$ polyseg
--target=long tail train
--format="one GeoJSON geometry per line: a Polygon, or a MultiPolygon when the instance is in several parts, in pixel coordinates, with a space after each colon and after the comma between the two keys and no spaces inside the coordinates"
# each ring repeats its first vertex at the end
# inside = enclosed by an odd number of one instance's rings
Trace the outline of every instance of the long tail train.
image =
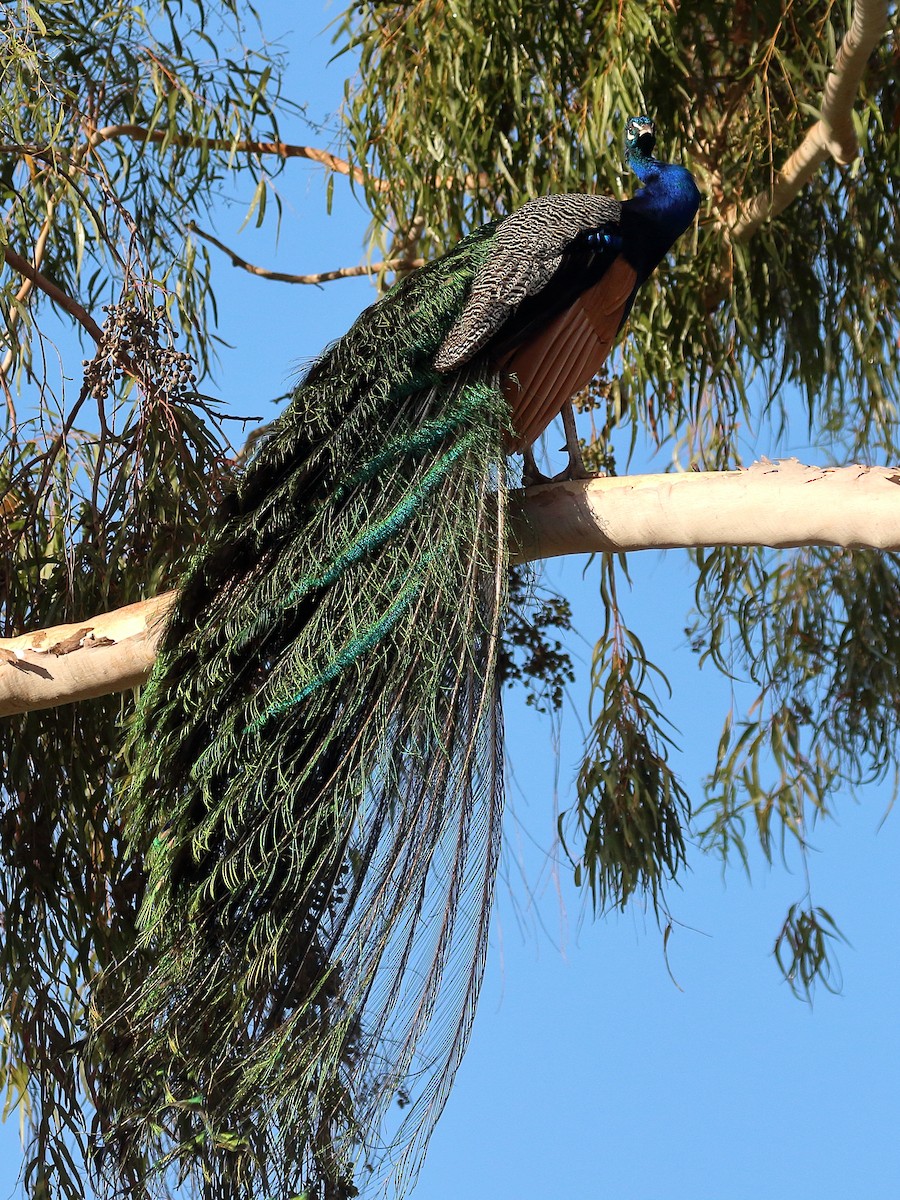
{"type": "Polygon", "coordinates": [[[478,231],[394,288],[313,366],[278,425],[253,459],[188,573],[129,737],[130,781],[123,799],[129,857],[147,863],[139,942],[128,962],[111,965],[96,987],[97,1175],[133,1196],[188,1179],[205,1200],[297,1195],[336,1200],[356,1194],[353,1162],[386,1163],[400,1185],[415,1171],[466,1044],[482,971],[499,841],[502,794],[501,721],[494,666],[506,608],[505,462],[507,450],[530,442],[604,363],[639,286],[694,218],[700,196],[687,170],[653,159],[653,125],[633,117],[626,130],[626,157],[645,185],[629,202],[589,195],[544,196],[478,231]],[[384,1119],[394,1098],[404,1106],[400,1120],[384,1119]]]}
{"type": "Polygon", "coordinates": [[[412,1165],[440,1108],[467,1035],[482,968],[502,809],[501,734],[493,667],[505,608],[504,452],[509,416],[494,373],[475,367],[448,377],[432,365],[488,244],[482,230],[445,258],[410,277],[363,317],[311,370],[287,413],[255,458],[184,584],[130,738],[131,778],[125,803],[131,847],[148,855],[149,877],[142,919],[146,974],[138,991],[115,1003],[116,973],[108,983],[106,1041],[120,1050],[107,1061],[106,1103],[127,1117],[108,1132],[105,1154],[122,1170],[143,1150],[178,1173],[190,1167],[204,1195],[225,1197],[236,1183],[297,1191],[318,1179],[332,1196],[352,1194],[349,1161],[370,1129],[394,1096],[412,1100],[397,1140],[412,1165]],[[433,1047],[421,1040],[439,1003],[445,1040],[433,1047]],[[275,1161],[281,1178],[253,1177],[258,1165],[275,1161]]]}

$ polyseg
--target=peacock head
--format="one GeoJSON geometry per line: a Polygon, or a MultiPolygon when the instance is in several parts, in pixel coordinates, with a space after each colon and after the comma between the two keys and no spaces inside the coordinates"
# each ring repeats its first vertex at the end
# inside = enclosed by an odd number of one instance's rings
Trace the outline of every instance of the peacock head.
{"type": "Polygon", "coordinates": [[[625,139],[627,156],[651,157],[654,149],[656,139],[654,122],[648,117],[644,115],[629,117],[626,123],[625,139]]]}

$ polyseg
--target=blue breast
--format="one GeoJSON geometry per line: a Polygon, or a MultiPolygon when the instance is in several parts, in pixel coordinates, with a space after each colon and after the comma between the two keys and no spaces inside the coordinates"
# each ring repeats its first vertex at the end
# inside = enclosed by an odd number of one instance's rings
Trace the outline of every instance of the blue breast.
{"type": "Polygon", "coordinates": [[[663,163],[649,159],[632,164],[644,185],[622,206],[623,253],[638,272],[640,280],[646,279],[681,234],[692,224],[700,203],[700,193],[690,172],[680,165],[663,163]]]}

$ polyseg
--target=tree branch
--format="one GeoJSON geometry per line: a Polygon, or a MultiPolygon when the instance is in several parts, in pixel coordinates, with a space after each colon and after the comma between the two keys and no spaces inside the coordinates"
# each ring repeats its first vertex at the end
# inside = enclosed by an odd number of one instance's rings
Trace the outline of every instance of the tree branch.
{"type": "MultiPolygon", "coordinates": [[[[0,379],[7,394],[10,407],[12,402],[8,386],[7,377],[15,359],[19,343],[13,335],[22,313],[17,306],[10,310],[7,321],[7,325],[10,336],[10,346],[0,365],[0,379]]],[[[49,200],[47,207],[47,212],[36,241],[32,261],[35,272],[39,272],[52,226],[52,221],[55,210],[55,201],[49,200]]],[[[19,305],[24,304],[35,284],[34,279],[25,277],[15,297],[19,305]]],[[[13,427],[16,424],[13,413],[13,427]]]]}
{"type": "MultiPolygon", "coordinates": [[[[166,130],[149,130],[137,124],[119,124],[94,130],[89,139],[90,146],[95,147],[107,141],[125,137],[155,144],[164,143],[190,149],[202,149],[276,156],[283,159],[302,158],[321,164],[331,171],[350,177],[357,183],[366,184],[367,177],[364,171],[327,151],[304,145],[248,140],[235,141],[221,138],[202,138],[185,134],[171,134],[166,130]]],[[[369,178],[367,183],[378,191],[387,187],[381,180],[369,178]]]]}
{"type": "Polygon", "coordinates": [[[351,278],[378,274],[383,271],[412,270],[425,264],[423,258],[409,260],[397,258],[374,263],[344,267],[313,274],[295,274],[274,271],[249,263],[212,235],[203,230],[193,222],[188,222],[188,229],[215,246],[230,258],[233,266],[241,268],[261,278],[295,284],[311,284],[316,285],[343,278],[351,278]]]}
{"type": "Polygon", "coordinates": [[[90,335],[99,344],[102,334],[99,326],[84,308],[43,275],[25,258],[7,246],[4,250],[5,261],[15,270],[41,290],[59,307],[70,314],[90,335]]]}
{"type": "Polygon", "coordinates": [[[767,219],[778,214],[792,202],[830,156],[843,166],[851,161],[860,150],[852,119],[853,107],[868,58],[889,27],[888,0],[856,0],[851,25],[838,50],[833,68],[826,81],[820,107],[821,117],[808,131],[802,142],[775,177],[771,189],[759,194],[745,204],[733,207],[725,214],[725,222],[730,228],[733,240],[747,241],[767,219]]]}
{"type": "Polygon", "coordinates": [[[125,690],[143,683],[151,669],[164,617],[174,598],[174,591],[87,620],[0,640],[0,716],[39,709],[125,690]]]}
{"type": "MultiPolygon", "coordinates": [[[[863,467],[821,468],[790,461],[763,462],[739,471],[603,478],[535,486],[514,496],[512,519],[515,563],[563,555],[723,545],[761,545],[784,548],[810,544],[900,550],[900,469],[863,467]]],[[[170,592],[98,617],[0,641],[0,716],[44,708],[136,687],[147,677],[174,592],[170,592]]]]}
{"type": "Polygon", "coordinates": [[[615,477],[539,485],[521,493],[520,510],[512,519],[517,538],[516,561],[530,561],[572,554],[735,545],[762,545],[777,548],[817,545],[900,550],[900,486],[900,469],[857,466],[821,468],[790,459],[779,462],[763,461],[737,471],[615,477]]]}

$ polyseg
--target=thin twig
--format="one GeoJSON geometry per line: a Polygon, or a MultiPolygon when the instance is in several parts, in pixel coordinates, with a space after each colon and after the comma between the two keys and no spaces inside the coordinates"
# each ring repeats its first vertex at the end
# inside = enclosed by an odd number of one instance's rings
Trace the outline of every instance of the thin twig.
{"type": "MultiPolygon", "coordinates": [[[[0,156],[27,154],[34,158],[50,161],[55,165],[60,161],[80,162],[88,150],[107,141],[122,137],[158,144],[165,143],[188,149],[200,149],[273,155],[284,158],[304,158],[322,165],[329,170],[353,179],[357,183],[366,184],[376,192],[388,192],[391,186],[390,182],[369,174],[330,152],[314,147],[288,143],[245,140],[233,142],[228,139],[206,139],[184,134],[171,135],[164,130],[148,130],[140,125],[125,124],[96,129],[86,142],[76,148],[69,160],[61,159],[59,152],[55,147],[12,143],[0,143],[0,156]]],[[[453,175],[435,177],[432,181],[436,187],[450,190],[461,184],[464,190],[473,191],[490,187],[492,178],[487,171],[468,173],[461,179],[453,175]]]]}
{"type": "Polygon", "coordinates": [[[160,144],[164,142],[184,148],[214,150],[236,153],[246,153],[277,156],[284,159],[293,158],[302,158],[321,164],[329,170],[349,177],[359,184],[368,184],[378,190],[383,190],[388,186],[381,181],[367,176],[362,169],[327,151],[314,147],[304,145],[250,140],[233,141],[225,138],[200,138],[187,134],[171,134],[165,130],[149,130],[137,124],[120,124],[97,129],[90,136],[89,143],[92,148],[104,142],[124,137],[160,144]]]}
{"type": "Polygon", "coordinates": [[[344,267],[313,274],[295,274],[274,271],[249,263],[212,235],[198,227],[194,222],[190,222],[187,228],[202,238],[217,247],[231,259],[233,265],[261,278],[295,284],[309,284],[316,285],[339,279],[350,278],[373,275],[388,271],[411,270],[423,265],[425,259],[392,259],[373,263],[344,267]]]}
{"type": "MultiPolygon", "coordinates": [[[[34,269],[39,271],[52,225],[52,220],[55,210],[55,203],[52,199],[48,202],[46,215],[36,241],[32,262],[34,269]]],[[[35,285],[34,278],[25,277],[16,295],[17,306],[10,309],[7,328],[12,335],[20,319],[19,305],[23,304],[35,285]]],[[[17,340],[11,337],[11,343],[0,367],[0,378],[6,387],[8,374],[15,358],[15,351],[19,344],[17,340]]]]}
{"type": "Polygon", "coordinates": [[[14,444],[17,438],[18,426],[17,413],[14,399],[7,375],[7,371],[3,371],[0,375],[0,387],[3,391],[8,417],[7,428],[9,440],[14,444]]]}
{"type": "Polygon", "coordinates": [[[397,271],[401,278],[422,263],[422,259],[416,255],[426,230],[425,217],[418,213],[413,219],[407,229],[397,232],[392,240],[390,262],[402,262],[405,266],[390,268],[397,271]]]}

